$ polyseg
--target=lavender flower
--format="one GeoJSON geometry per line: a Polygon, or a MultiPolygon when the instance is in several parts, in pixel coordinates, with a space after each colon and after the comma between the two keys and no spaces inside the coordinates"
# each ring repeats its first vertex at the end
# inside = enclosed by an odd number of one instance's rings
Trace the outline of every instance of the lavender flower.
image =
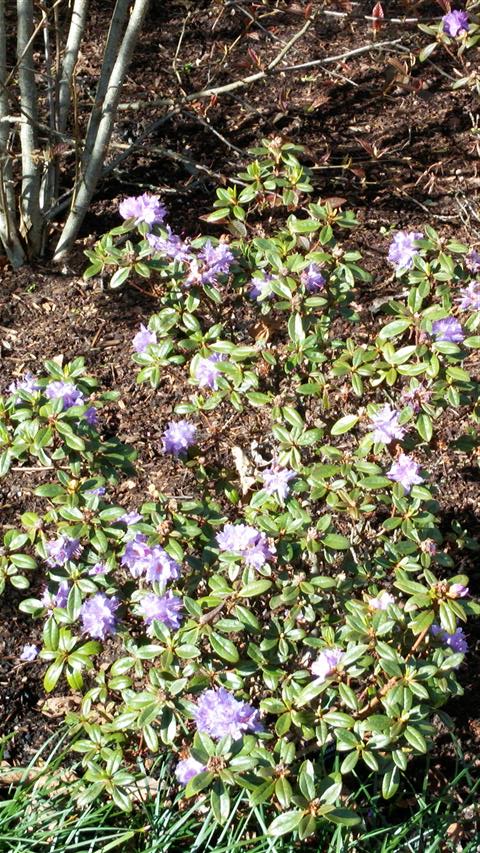
{"type": "Polygon", "coordinates": [[[151,344],[157,344],[157,337],[155,332],[151,332],[144,324],[141,324],[139,332],[134,337],[132,341],[133,349],[138,353],[142,353],[146,351],[147,347],[151,344]]]}
{"type": "Polygon", "coordinates": [[[410,406],[415,414],[419,412],[422,404],[424,403],[428,403],[432,395],[432,391],[421,384],[418,384],[417,386],[404,389],[401,394],[402,402],[410,406]]]}
{"type": "Polygon", "coordinates": [[[410,492],[412,486],[423,482],[422,478],[419,474],[420,466],[411,458],[402,453],[393,464],[387,474],[388,478],[401,484],[407,494],[410,492]]]}
{"type": "Polygon", "coordinates": [[[414,242],[423,238],[423,232],[415,232],[399,231],[394,236],[389,248],[388,255],[388,260],[395,266],[397,270],[403,270],[410,269],[413,265],[414,257],[418,254],[419,250],[414,244],[414,242]]]}
{"type": "Polygon", "coordinates": [[[402,439],[405,433],[405,429],[398,424],[399,413],[395,411],[387,404],[380,410],[370,417],[374,427],[374,441],[389,444],[395,439],[399,440],[402,439]]]}
{"type": "Polygon", "coordinates": [[[146,238],[154,252],[167,256],[176,262],[181,263],[192,260],[192,256],[190,248],[187,243],[183,241],[180,237],[172,232],[171,228],[167,225],[166,227],[167,235],[166,237],[156,235],[149,233],[146,238]]]}
{"type": "Polygon", "coordinates": [[[50,541],[46,543],[46,548],[48,556],[46,561],[48,565],[53,567],[65,565],[69,561],[79,556],[82,550],[78,539],[71,539],[66,536],[62,535],[58,539],[50,541]]]}
{"type": "Polygon", "coordinates": [[[83,603],[80,613],[83,631],[92,637],[104,640],[107,635],[115,633],[115,612],[119,605],[118,601],[115,597],[109,598],[102,593],[97,593],[83,603]]]}
{"type": "Polygon", "coordinates": [[[121,560],[121,564],[129,569],[133,577],[137,578],[144,574],[148,582],[159,582],[165,584],[170,580],[178,578],[180,573],[180,567],[160,545],[151,546],[147,544],[147,536],[138,532],[133,539],[128,542],[121,560]]]}
{"type": "Polygon", "coordinates": [[[447,317],[438,320],[432,323],[432,333],[435,337],[437,342],[447,342],[456,344],[463,342],[465,336],[461,324],[453,317],[447,317]]]}
{"type": "Polygon", "coordinates": [[[207,358],[200,357],[197,361],[195,366],[194,375],[200,387],[207,387],[213,390],[217,390],[218,386],[218,382],[217,380],[221,372],[216,365],[217,362],[224,361],[227,359],[227,355],[215,353],[207,358]]]}
{"type": "Polygon", "coordinates": [[[326,681],[326,679],[334,674],[338,665],[344,657],[345,653],[339,648],[334,647],[322,651],[316,661],[312,662],[311,669],[312,673],[322,682],[326,681]]]}
{"type": "Polygon", "coordinates": [[[282,469],[274,465],[262,472],[262,477],[264,485],[264,490],[270,495],[277,494],[279,500],[283,503],[287,496],[290,490],[289,481],[296,477],[296,473],[292,470],[286,468],[282,469]]]}
{"type": "Polygon", "coordinates": [[[135,197],[127,197],[119,204],[119,212],[124,220],[134,219],[136,225],[145,223],[151,227],[156,224],[161,224],[164,220],[167,214],[167,210],[160,200],[158,195],[151,195],[145,192],[143,195],[135,197]]]}
{"type": "Polygon", "coordinates": [[[246,731],[258,731],[260,727],[258,711],[247,703],[236,700],[234,696],[221,686],[217,689],[206,689],[199,697],[194,717],[199,732],[204,732],[214,739],[220,739],[228,735],[234,740],[239,740],[246,731]]]}
{"type": "Polygon", "coordinates": [[[265,273],[263,278],[256,276],[252,278],[250,284],[249,297],[252,299],[262,299],[270,297],[273,295],[270,289],[270,283],[275,279],[269,272],[265,273]]]}
{"type": "Polygon", "coordinates": [[[235,259],[229,247],[224,243],[219,243],[216,247],[212,246],[211,242],[207,241],[199,254],[199,258],[203,261],[204,266],[201,275],[202,284],[216,284],[218,275],[228,275],[231,266],[235,259]]]}
{"type": "Polygon", "coordinates": [[[128,526],[133,525],[142,520],[142,515],[136,511],[125,512],[118,520],[117,518],[117,523],[123,523],[128,526]]]}
{"type": "Polygon", "coordinates": [[[169,423],[167,428],[163,434],[163,446],[164,452],[177,456],[187,452],[190,446],[195,445],[196,430],[196,426],[190,423],[186,420],[181,420],[176,422],[173,421],[169,423]]]}
{"type": "Polygon", "coordinates": [[[38,654],[38,649],[35,645],[31,644],[25,644],[19,657],[21,661],[31,662],[35,660],[38,654]]]}
{"type": "Polygon", "coordinates": [[[90,406],[84,413],[84,418],[88,425],[95,428],[98,424],[98,414],[97,410],[94,406],[90,406]]]}
{"type": "Polygon", "coordinates": [[[450,597],[457,598],[463,598],[469,596],[469,588],[460,583],[455,583],[450,585],[449,589],[449,593],[450,597]]]}
{"type": "Polygon", "coordinates": [[[368,604],[371,609],[385,611],[389,605],[395,603],[395,599],[392,595],[385,591],[382,591],[379,596],[369,599],[368,604]]]}
{"type": "Polygon", "coordinates": [[[56,594],[51,594],[47,587],[44,590],[40,600],[45,608],[49,609],[53,609],[54,607],[63,608],[66,606],[69,592],[69,585],[67,581],[62,581],[59,586],[56,594]]]}
{"type": "Polygon", "coordinates": [[[9,393],[16,395],[22,391],[31,394],[41,389],[36,378],[31,372],[27,372],[23,379],[17,380],[11,383],[8,389],[9,393]]]}
{"type": "Polygon", "coordinates": [[[216,539],[220,550],[234,554],[244,559],[245,563],[249,566],[258,569],[262,567],[275,553],[274,547],[268,543],[265,533],[260,532],[253,527],[242,524],[237,525],[231,524],[226,524],[221,532],[217,534],[216,539]]]}
{"type": "Polygon", "coordinates": [[[170,590],[163,596],[159,596],[152,593],[148,594],[142,598],[140,603],[141,613],[146,624],[150,626],[154,620],[158,620],[162,622],[169,628],[175,630],[179,628],[182,620],[181,611],[183,606],[182,601],[179,597],[174,596],[170,590]]]}
{"type": "Polygon", "coordinates": [[[465,11],[459,10],[453,10],[442,17],[443,31],[444,33],[453,38],[457,37],[463,32],[468,32],[469,28],[469,20],[468,15],[465,11]]]}
{"type": "Polygon", "coordinates": [[[480,280],[471,282],[459,292],[460,299],[459,306],[460,310],[467,310],[480,311],[480,280]]]}
{"type": "Polygon", "coordinates": [[[86,494],[94,496],[102,496],[106,493],[106,489],[104,486],[101,486],[91,489],[85,491],[85,495],[86,494]]]}
{"type": "Polygon", "coordinates": [[[89,569],[88,573],[90,576],[105,575],[108,571],[108,567],[103,563],[99,562],[89,569]]]}
{"type": "Polygon", "coordinates": [[[323,275],[322,275],[320,267],[314,263],[310,263],[308,267],[301,272],[301,282],[309,292],[314,292],[322,289],[325,285],[326,281],[323,275]]]}
{"type": "Polygon", "coordinates": [[[431,632],[433,636],[437,636],[441,642],[442,642],[450,648],[456,653],[468,653],[468,643],[464,632],[462,628],[459,628],[452,634],[442,629],[441,625],[435,624],[431,628],[431,632]]]}
{"type": "Polygon", "coordinates": [[[84,402],[84,397],[82,393],[73,383],[61,381],[53,381],[46,386],[45,393],[48,399],[53,400],[62,399],[63,403],[63,409],[65,410],[77,405],[82,405],[84,402]]]}
{"type": "Polygon", "coordinates": [[[465,256],[465,265],[471,272],[476,273],[480,272],[480,252],[474,249],[473,249],[465,256]]]}
{"type": "Polygon", "coordinates": [[[200,773],[205,771],[207,768],[190,755],[189,757],[178,762],[175,772],[176,777],[180,784],[186,785],[189,781],[200,773]]]}

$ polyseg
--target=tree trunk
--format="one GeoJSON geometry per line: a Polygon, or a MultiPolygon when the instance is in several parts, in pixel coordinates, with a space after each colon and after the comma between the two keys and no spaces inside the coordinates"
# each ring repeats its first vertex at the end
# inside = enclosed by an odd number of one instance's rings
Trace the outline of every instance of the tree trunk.
{"type": "Polygon", "coordinates": [[[33,60],[32,34],[34,29],[33,6],[32,0],[17,0],[17,57],[21,112],[23,121],[20,126],[20,135],[22,159],[22,188],[20,201],[21,221],[20,231],[26,242],[28,254],[34,257],[40,254],[42,243],[42,218],[40,210],[40,170],[41,156],[38,148],[37,131],[37,92],[33,60]]]}

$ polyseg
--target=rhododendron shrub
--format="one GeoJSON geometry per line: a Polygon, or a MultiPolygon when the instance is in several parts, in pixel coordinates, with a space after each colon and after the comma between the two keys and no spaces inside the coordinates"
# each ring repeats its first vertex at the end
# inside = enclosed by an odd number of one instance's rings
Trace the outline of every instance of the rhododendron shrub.
{"type": "Polygon", "coordinates": [[[210,227],[219,229],[220,238],[191,240],[173,230],[157,195],[121,203],[125,222],[90,251],[89,275],[110,270],[114,287],[136,276],[150,278],[160,301],[157,313],[144,321],[131,343],[139,380],[155,387],[174,364],[182,397],[163,422],[163,464],[194,482],[193,495],[172,499],[157,492],[127,508],[114,502],[115,487],[126,452],[102,440],[102,395],[95,391],[81,364],[44,376],[20,378],[1,404],[3,452],[21,463],[36,455],[53,472],[35,492],[45,503],[45,514],[25,513],[2,558],[15,567],[15,556],[36,562],[45,586],[20,606],[43,624],[43,647],[20,651],[23,663],[45,661],[44,689],[65,689],[64,678],[80,699],[79,710],[68,714],[73,746],[85,771],[77,793],[81,807],[105,794],[129,810],[136,780],[157,753],[170,757],[172,782],[193,804],[210,808],[219,824],[229,820],[234,796],[240,815],[263,803],[273,836],[295,831],[304,839],[323,821],[353,825],[363,820],[355,794],[372,778],[387,799],[394,796],[413,758],[431,749],[438,720],[451,724],[442,706],[461,693],[462,667],[468,659],[468,618],[480,611],[459,568],[462,548],[478,547],[457,524],[444,525],[435,441],[451,408],[458,409],[459,433],[450,440],[452,455],[476,447],[478,385],[469,372],[471,355],[480,344],[469,247],[444,241],[428,226],[394,241],[384,260],[407,294],[384,304],[368,333],[356,338],[362,316],[357,293],[368,279],[348,241],[356,219],[350,212],[309,201],[310,177],[297,160],[298,148],[267,141],[236,185],[220,189],[210,227]],[[231,418],[243,423],[231,466],[209,452],[209,412],[216,409],[228,443],[231,418]],[[100,410],[93,426],[85,416],[90,407],[100,410]],[[227,314],[239,310],[241,334],[227,314]],[[267,223],[272,206],[285,215],[267,223]],[[117,235],[130,239],[115,246],[117,235]]]}

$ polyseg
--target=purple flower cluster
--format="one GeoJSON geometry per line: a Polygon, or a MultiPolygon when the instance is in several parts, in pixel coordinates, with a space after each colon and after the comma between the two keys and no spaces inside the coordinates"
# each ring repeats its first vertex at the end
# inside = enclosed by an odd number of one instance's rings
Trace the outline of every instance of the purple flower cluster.
{"type": "Polygon", "coordinates": [[[322,682],[326,681],[326,679],[335,674],[337,667],[341,662],[345,654],[341,649],[334,647],[325,650],[321,652],[317,660],[312,663],[311,668],[312,673],[317,676],[318,680],[322,682]]]}
{"type": "Polygon", "coordinates": [[[151,332],[144,324],[141,323],[140,330],[134,337],[132,341],[133,349],[138,353],[142,353],[146,351],[147,347],[151,344],[157,344],[157,337],[155,332],[151,332]]]}
{"type": "Polygon", "coordinates": [[[207,387],[213,390],[217,390],[218,386],[218,378],[222,373],[216,365],[219,362],[227,360],[227,355],[215,353],[207,358],[202,357],[198,358],[194,371],[194,376],[200,387],[207,387]]]}
{"type": "Polygon", "coordinates": [[[221,532],[217,534],[216,539],[220,550],[236,555],[242,558],[248,566],[257,569],[261,568],[268,560],[274,556],[275,550],[273,546],[269,544],[265,533],[261,532],[250,526],[242,524],[237,525],[231,524],[226,524],[221,532]]]}
{"type": "Polygon", "coordinates": [[[459,306],[460,310],[465,310],[480,311],[480,280],[471,282],[459,292],[460,299],[459,306]]]}
{"type": "Polygon", "coordinates": [[[374,441],[389,444],[394,440],[398,440],[402,439],[405,433],[405,429],[399,425],[399,413],[392,409],[390,405],[386,404],[383,408],[370,417],[374,428],[374,441]]]}
{"type": "Polygon", "coordinates": [[[182,600],[178,597],[174,596],[172,592],[168,591],[164,596],[160,596],[150,593],[142,598],[140,604],[141,614],[149,627],[155,619],[164,623],[167,627],[175,630],[179,628],[182,620],[181,612],[183,605],[182,600]]]}
{"type": "Polygon", "coordinates": [[[417,386],[404,389],[401,394],[401,398],[404,403],[410,406],[415,414],[419,412],[422,404],[424,403],[428,403],[433,392],[420,383],[417,386]]]}
{"type": "Polygon", "coordinates": [[[164,220],[167,214],[167,210],[161,201],[158,195],[151,195],[148,192],[136,197],[127,197],[119,204],[119,212],[123,219],[127,220],[134,219],[136,225],[144,223],[151,227],[156,224],[161,224],[164,220]]]}
{"type": "Polygon", "coordinates": [[[388,253],[388,260],[395,266],[397,270],[404,270],[409,269],[413,266],[414,257],[418,254],[419,250],[415,245],[415,241],[419,240],[423,238],[423,232],[416,232],[399,231],[395,235],[390,245],[388,253]]]}
{"type": "Polygon", "coordinates": [[[80,613],[83,631],[92,637],[104,640],[107,635],[115,633],[115,612],[119,606],[119,602],[115,597],[109,598],[104,593],[97,593],[83,603],[80,613]]]}
{"type": "Polygon", "coordinates": [[[31,394],[41,389],[36,376],[35,377],[31,372],[27,372],[23,378],[12,382],[8,388],[8,391],[12,394],[17,394],[22,391],[31,394]]]}
{"type": "Polygon", "coordinates": [[[289,482],[296,477],[296,473],[292,470],[273,465],[273,466],[267,469],[262,472],[262,477],[265,491],[270,495],[276,494],[281,503],[285,500],[290,490],[289,482]]]}
{"type": "Polygon", "coordinates": [[[233,740],[239,740],[246,731],[256,731],[260,730],[259,712],[246,702],[236,700],[234,696],[221,686],[219,689],[207,689],[199,696],[194,716],[198,731],[208,734],[213,739],[220,739],[229,735],[233,740]]]}
{"type": "Polygon", "coordinates": [[[205,771],[207,768],[190,755],[189,757],[178,762],[175,772],[176,777],[180,784],[186,785],[189,781],[200,773],[205,771]]]}
{"type": "Polygon", "coordinates": [[[269,285],[275,279],[270,273],[266,272],[263,277],[256,276],[251,279],[249,293],[249,297],[252,299],[266,298],[272,296],[269,285]]]}
{"type": "Polygon", "coordinates": [[[91,406],[84,412],[84,418],[87,424],[92,427],[96,427],[98,424],[98,412],[95,406],[91,406]]]}
{"type": "Polygon", "coordinates": [[[180,567],[160,545],[148,545],[146,536],[138,532],[127,544],[120,563],[127,567],[134,578],[140,578],[143,574],[148,582],[157,582],[165,584],[172,579],[178,578],[180,574],[180,567]]]}
{"type": "Polygon", "coordinates": [[[441,642],[442,642],[450,648],[456,653],[468,653],[468,643],[464,632],[462,628],[458,628],[452,635],[446,631],[438,624],[434,624],[431,628],[432,635],[438,637],[441,642]]]}
{"type": "Polygon", "coordinates": [[[61,381],[53,381],[46,386],[45,393],[46,397],[51,400],[62,399],[64,411],[74,406],[82,405],[84,402],[84,397],[82,393],[73,383],[61,381]]]}
{"type": "Polygon", "coordinates": [[[48,556],[46,561],[48,565],[53,567],[65,565],[66,562],[78,557],[81,553],[82,549],[78,539],[71,539],[66,536],[62,535],[58,539],[50,541],[46,543],[46,548],[48,556]]]}
{"type": "Polygon", "coordinates": [[[47,587],[44,590],[40,600],[44,607],[48,609],[52,609],[55,607],[64,608],[67,603],[69,591],[69,585],[67,581],[62,581],[59,586],[56,594],[51,594],[47,587]]]}
{"type": "Polygon", "coordinates": [[[402,485],[406,493],[409,493],[413,485],[422,484],[424,479],[419,475],[420,466],[410,457],[401,453],[396,461],[392,465],[390,469],[387,473],[388,478],[402,485]]]}
{"type": "Polygon", "coordinates": [[[186,287],[197,284],[205,285],[203,284],[217,285],[219,275],[228,275],[230,268],[234,261],[234,256],[229,247],[224,243],[220,243],[215,247],[208,240],[197,257],[191,260],[189,273],[185,282],[186,287]]]}
{"type": "Polygon", "coordinates": [[[108,568],[105,563],[98,562],[89,569],[88,574],[91,576],[103,575],[108,572],[108,568]]]}
{"type": "Polygon", "coordinates": [[[301,281],[305,288],[310,292],[314,292],[323,289],[326,283],[326,280],[322,274],[320,267],[314,263],[310,263],[308,267],[301,272],[301,281]]]}
{"type": "Polygon", "coordinates": [[[176,262],[181,263],[191,260],[193,256],[190,248],[186,242],[182,240],[179,236],[172,232],[171,228],[167,224],[166,229],[167,234],[166,237],[149,233],[146,238],[154,252],[164,255],[176,262]]]}
{"type": "Polygon", "coordinates": [[[459,36],[463,32],[467,33],[469,29],[469,18],[467,12],[460,10],[452,10],[442,18],[443,32],[450,37],[455,38],[459,36]]]}
{"type": "Polygon", "coordinates": [[[130,511],[122,515],[117,521],[117,523],[122,523],[128,526],[135,524],[142,520],[142,515],[136,511],[130,511]]]}
{"type": "Polygon", "coordinates": [[[196,426],[190,423],[186,420],[181,420],[176,422],[173,421],[169,423],[167,428],[163,434],[163,448],[164,452],[176,456],[186,453],[191,446],[195,444],[196,436],[196,426]]]}
{"type": "Polygon", "coordinates": [[[461,324],[453,317],[447,317],[438,320],[432,323],[432,334],[434,335],[437,342],[445,342],[457,344],[462,343],[465,337],[461,324]]]}

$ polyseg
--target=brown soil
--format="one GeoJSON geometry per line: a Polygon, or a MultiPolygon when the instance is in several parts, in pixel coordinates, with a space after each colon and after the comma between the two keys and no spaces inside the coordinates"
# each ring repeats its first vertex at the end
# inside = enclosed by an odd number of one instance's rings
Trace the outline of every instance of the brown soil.
{"type": "MultiPolygon", "coordinates": [[[[170,495],[189,494],[189,470],[172,467],[161,453],[161,432],[183,390],[174,374],[167,375],[158,393],[135,385],[131,357],[131,338],[156,307],[156,300],[131,289],[111,292],[100,279],[83,282],[83,248],[118,221],[118,198],[152,189],[164,194],[175,230],[193,235],[202,229],[199,217],[210,209],[217,181],[194,165],[199,164],[225,178],[234,174],[245,160],[246,149],[273,133],[305,146],[307,159],[314,171],[316,193],[323,198],[342,196],[358,213],[361,225],[351,239],[363,254],[363,265],[373,273],[373,284],[359,289],[356,300],[363,307],[365,325],[375,321],[367,306],[379,295],[395,293],[396,283],[385,260],[388,237],[380,235],[380,228],[421,226],[429,222],[441,232],[475,245],[479,241],[478,166],[478,136],[472,130],[479,97],[466,89],[451,91],[452,60],[446,53],[435,55],[435,63],[416,64],[403,77],[391,59],[408,62],[409,54],[375,52],[326,66],[278,74],[238,93],[203,102],[195,102],[159,127],[148,139],[146,148],[131,154],[101,186],[84,227],[79,245],[62,274],[47,263],[14,273],[3,265],[0,299],[0,339],[3,387],[26,369],[37,370],[43,360],[62,354],[66,361],[82,354],[102,386],[121,391],[121,404],[108,410],[102,428],[137,448],[139,455],[137,479],[123,483],[118,498],[131,509],[153,486],[170,495]],[[191,162],[177,162],[155,148],[176,152],[191,162]]],[[[184,21],[188,17],[175,66],[186,94],[242,77],[265,65],[304,23],[305,6],[302,2],[221,4],[205,2],[154,3],[130,72],[123,102],[141,102],[140,110],[124,110],[114,142],[121,146],[162,114],[162,108],[150,105],[155,98],[178,96],[180,89],[173,65],[184,21]]],[[[23,595],[9,590],[0,603],[0,721],[4,733],[16,731],[5,756],[14,764],[29,761],[35,749],[57,728],[57,720],[39,713],[41,665],[19,665],[18,654],[24,643],[35,641],[36,625],[16,609],[23,595]]],[[[476,461],[465,454],[443,455],[440,444],[436,476],[443,494],[445,532],[455,518],[474,536],[480,536],[480,480],[476,461]]],[[[288,53],[288,64],[295,65],[320,57],[341,54],[373,41],[369,22],[353,17],[341,18],[320,14],[313,30],[288,53]]],[[[479,624],[471,629],[472,652],[461,674],[466,697],[449,705],[466,756],[473,760],[480,744],[479,624]]],[[[0,484],[1,527],[11,525],[30,503],[35,481],[31,474],[19,471],[0,484]]],[[[112,3],[96,4],[90,20],[89,48],[79,64],[78,85],[83,96],[94,82],[102,47],[97,38],[111,10],[112,3]]],[[[218,409],[205,427],[210,453],[220,453],[243,432],[256,439],[263,432],[258,412],[246,423],[244,415],[233,418],[217,446],[215,426],[222,432],[222,410],[218,409]]],[[[401,45],[413,50],[426,41],[413,24],[385,23],[376,41],[401,39],[401,45]]],[[[461,554],[461,570],[471,574],[473,592],[480,593],[480,572],[474,551],[461,554]]],[[[435,759],[446,779],[450,768],[448,739],[440,739],[435,759]]],[[[436,3],[418,3],[414,7],[424,20],[440,13],[436,3]]],[[[386,17],[405,15],[405,4],[384,3],[386,17]]],[[[455,415],[444,420],[444,441],[459,430],[455,415]]],[[[328,8],[348,12],[353,4],[340,0],[328,8]]],[[[352,7],[370,15],[372,3],[352,7]]],[[[73,164],[66,154],[64,167],[67,174],[73,164]]]]}

